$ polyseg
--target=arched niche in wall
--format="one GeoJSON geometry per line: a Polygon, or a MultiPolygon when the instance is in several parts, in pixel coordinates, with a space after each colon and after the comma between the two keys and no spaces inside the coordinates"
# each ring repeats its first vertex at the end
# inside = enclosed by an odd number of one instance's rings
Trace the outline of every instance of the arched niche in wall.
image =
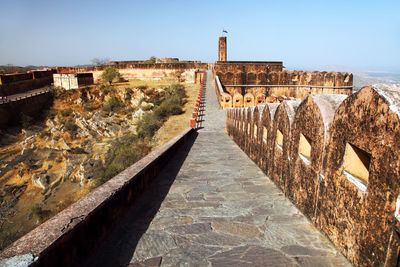
{"type": "Polygon", "coordinates": [[[233,107],[237,107],[238,108],[243,107],[243,96],[239,93],[235,93],[233,97],[233,107]]]}
{"type": "Polygon", "coordinates": [[[265,95],[263,94],[257,94],[255,98],[255,105],[260,105],[265,103],[265,95]]]}
{"type": "Polygon", "coordinates": [[[248,73],[247,74],[247,79],[246,84],[253,85],[257,84],[256,83],[256,74],[254,72],[250,72],[248,73]]]}
{"type": "Polygon", "coordinates": [[[223,93],[221,96],[221,103],[222,101],[221,105],[223,109],[225,109],[231,107],[232,107],[232,97],[231,95],[227,93],[223,93]]]}
{"type": "Polygon", "coordinates": [[[244,107],[248,107],[256,105],[255,104],[255,99],[253,94],[251,93],[246,93],[244,96],[244,107]]]}

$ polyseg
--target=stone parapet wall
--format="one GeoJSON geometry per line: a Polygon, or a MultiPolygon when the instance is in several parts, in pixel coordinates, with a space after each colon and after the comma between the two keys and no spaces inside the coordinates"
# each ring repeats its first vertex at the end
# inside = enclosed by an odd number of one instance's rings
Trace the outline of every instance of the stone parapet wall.
{"type": "Polygon", "coordinates": [[[113,228],[131,207],[135,205],[135,201],[150,185],[153,179],[162,171],[162,167],[180,150],[191,145],[196,137],[196,131],[192,129],[187,129],[156,150],[88,194],[81,199],[22,237],[0,253],[0,266],[84,266],[88,254],[112,232],[113,228]]]}
{"type": "Polygon", "coordinates": [[[7,96],[24,92],[43,87],[49,85],[53,82],[53,71],[33,71],[35,72],[16,74],[0,75],[0,96],[7,96]]]}
{"type": "Polygon", "coordinates": [[[3,96],[7,96],[20,93],[26,92],[31,90],[36,89],[50,85],[54,82],[52,77],[45,77],[47,78],[42,78],[31,80],[30,80],[15,82],[7,84],[0,85],[0,95],[3,96]]]}
{"type": "Polygon", "coordinates": [[[281,72],[272,72],[267,74],[267,84],[274,85],[288,85],[299,86],[297,87],[269,87],[267,90],[267,95],[274,95],[279,96],[283,95],[289,97],[299,98],[303,99],[310,94],[345,94],[349,95],[352,93],[353,77],[352,73],[334,72],[322,72],[316,71],[312,72],[308,71],[285,71],[281,72]],[[321,88],[317,86],[326,86],[326,88],[321,88]],[[301,87],[301,85],[306,85],[305,87],[301,87]]]}
{"type": "Polygon", "coordinates": [[[351,95],[309,95],[302,101],[286,101],[247,108],[227,108],[227,132],[234,140],[281,189],[285,194],[318,228],[326,234],[338,249],[356,266],[395,266],[398,262],[400,242],[400,86],[365,87],[351,95]]]}
{"type": "Polygon", "coordinates": [[[0,85],[2,85],[17,82],[28,80],[32,80],[33,78],[33,73],[19,73],[15,74],[12,74],[0,75],[0,85]]]}
{"type": "Polygon", "coordinates": [[[257,100],[256,103],[271,102],[282,102],[283,100],[298,99],[304,99],[311,94],[344,94],[348,95],[352,94],[353,76],[351,73],[336,72],[302,71],[272,71],[262,68],[255,70],[245,65],[241,69],[227,64],[225,68],[215,66],[215,75],[219,77],[225,92],[229,93],[232,97],[237,94],[252,96],[257,100]],[[260,85],[260,87],[255,86],[249,87],[238,85],[260,85]],[[229,85],[236,85],[235,87],[229,85]]]}
{"type": "Polygon", "coordinates": [[[51,98],[50,93],[44,93],[15,101],[11,101],[4,103],[0,105],[0,129],[9,127],[12,125],[18,124],[21,120],[21,114],[27,115],[31,117],[36,117],[41,114],[41,109],[48,105],[51,98]]]}

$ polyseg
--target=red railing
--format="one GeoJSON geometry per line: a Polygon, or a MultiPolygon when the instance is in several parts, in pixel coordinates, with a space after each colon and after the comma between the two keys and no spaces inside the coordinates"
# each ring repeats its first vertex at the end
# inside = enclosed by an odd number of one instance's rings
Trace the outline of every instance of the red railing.
{"type": "Polygon", "coordinates": [[[45,89],[40,89],[42,90],[36,89],[23,93],[15,94],[16,95],[2,96],[0,98],[0,104],[5,104],[5,103],[17,101],[35,96],[42,94],[47,93],[51,90],[47,88],[45,89]]]}
{"type": "Polygon", "coordinates": [[[201,87],[199,91],[198,98],[197,96],[196,103],[194,109],[194,110],[192,113],[192,117],[190,120],[190,127],[192,128],[196,128],[196,124],[197,124],[201,107],[202,99],[204,90],[204,86],[206,73],[204,71],[204,75],[201,82],[201,87]]]}

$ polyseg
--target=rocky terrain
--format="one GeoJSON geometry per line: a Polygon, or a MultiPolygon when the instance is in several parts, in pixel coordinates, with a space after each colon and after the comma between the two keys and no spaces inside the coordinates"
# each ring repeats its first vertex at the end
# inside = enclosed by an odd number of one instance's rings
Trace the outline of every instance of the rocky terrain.
{"type": "Polygon", "coordinates": [[[11,128],[0,132],[0,250],[19,237],[77,200],[84,195],[148,153],[154,146],[153,140],[147,137],[139,138],[136,134],[137,125],[146,113],[151,113],[162,101],[168,93],[168,83],[161,81],[148,87],[145,83],[139,86],[128,83],[121,83],[111,86],[102,85],[84,88],[79,90],[59,91],[51,108],[47,111],[43,120],[34,124],[30,118],[22,118],[23,129],[11,128]]]}

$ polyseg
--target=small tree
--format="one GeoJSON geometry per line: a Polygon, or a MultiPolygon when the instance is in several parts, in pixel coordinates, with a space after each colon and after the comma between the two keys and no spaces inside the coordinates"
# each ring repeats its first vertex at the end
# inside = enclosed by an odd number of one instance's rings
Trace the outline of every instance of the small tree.
{"type": "Polygon", "coordinates": [[[157,59],[155,56],[151,56],[150,59],[146,60],[145,63],[150,63],[151,64],[156,63],[157,59]]]}
{"type": "Polygon", "coordinates": [[[120,75],[119,71],[112,67],[106,67],[102,74],[102,77],[105,82],[109,82],[110,86],[111,85],[113,80],[120,77],[120,75]]]}
{"type": "Polygon", "coordinates": [[[109,64],[109,59],[107,58],[95,58],[91,60],[94,66],[104,66],[109,64]]]}

